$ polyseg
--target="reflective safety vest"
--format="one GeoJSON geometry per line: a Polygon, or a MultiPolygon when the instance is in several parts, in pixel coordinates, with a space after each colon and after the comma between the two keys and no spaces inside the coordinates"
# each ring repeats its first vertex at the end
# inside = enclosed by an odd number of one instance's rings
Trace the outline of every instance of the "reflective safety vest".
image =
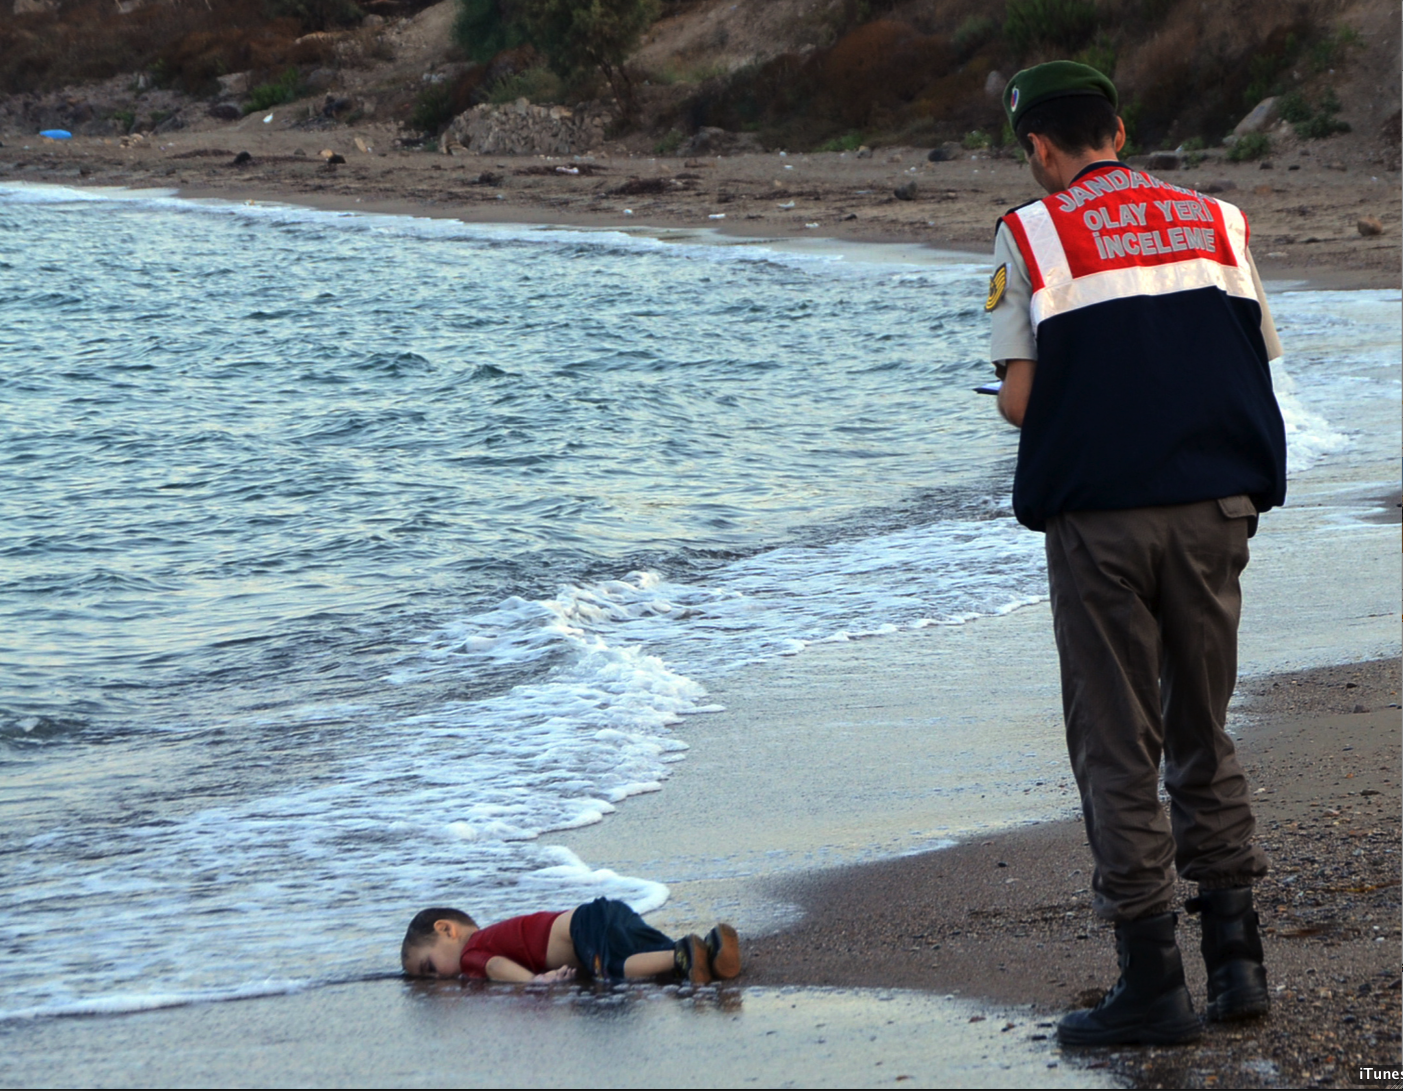
{"type": "Polygon", "coordinates": [[[1261,310],[1247,258],[1248,223],[1238,208],[1115,163],[1103,163],[1081,174],[1069,188],[1009,213],[1003,219],[1027,265],[1032,287],[1030,317],[1038,348],[1037,370],[1022,429],[1014,492],[1015,513],[1034,530],[1061,511],[1106,510],[1196,502],[1247,493],[1262,511],[1283,501],[1285,493],[1285,437],[1260,328],[1261,310]]]}

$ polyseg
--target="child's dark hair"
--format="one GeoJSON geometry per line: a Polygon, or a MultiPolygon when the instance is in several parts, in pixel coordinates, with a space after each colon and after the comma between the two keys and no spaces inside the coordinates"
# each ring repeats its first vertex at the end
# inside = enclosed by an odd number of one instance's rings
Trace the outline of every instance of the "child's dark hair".
{"type": "Polygon", "coordinates": [[[414,949],[434,942],[436,938],[434,923],[439,920],[450,920],[476,928],[476,922],[468,915],[458,910],[450,908],[428,908],[417,913],[409,925],[402,944],[401,954],[402,962],[406,961],[414,949]]]}
{"type": "Polygon", "coordinates": [[[1053,143],[1061,151],[1072,154],[1089,149],[1099,149],[1110,143],[1117,133],[1116,112],[1109,100],[1098,94],[1079,94],[1055,98],[1032,106],[1019,119],[1016,136],[1025,153],[1031,154],[1033,149],[1028,133],[1037,133],[1053,143]]]}

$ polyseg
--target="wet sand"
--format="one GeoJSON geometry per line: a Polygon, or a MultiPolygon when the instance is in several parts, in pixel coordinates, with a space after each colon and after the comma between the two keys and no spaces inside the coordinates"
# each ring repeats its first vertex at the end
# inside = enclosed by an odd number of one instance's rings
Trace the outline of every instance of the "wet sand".
{"type": "MultiPolygon", "coordinates": [[[[1074,1064],[1103,1064],[1136,1086],[1354,1086],[1354,1065],[1393,1063],[1399,1058],[1400,1002],[1400,663],[1393,659],[1255,679],[1246,686],[1240,752],[1253,787],[1259,839],[1270,855],[1273,873],[1256,888],[1274,1008],[1271,1019],[1235,1027],[1211,1026],[1201,1044],[1190,1047],[1076,1051],[1074,1064]]],[[[1079,821],[1038,825],[915,857],[847,868],[775,884],[774,895],[803,906],[803,923],[751,943],[749,981],[831,985],[882,985],[947,991],[1003,1003],[1028,1003],[1047,1016],[1093,1002],[1117,976],[1111,930],[1090,913],[1090,859],[1079,821]]],[[[1205,987],[1197,918],[1184,916],[1180,933],[1189,984],[1201,1010],[1205,987]]],[[[1193,896],[1194,885],[1180,882],[1179,902],[1193,896]]]]}
{"type": "Polygon", "coordinates": [[[1115,1087],[1109,1072],[1067,1066],[1049,1052],[1042,1030],[1026,1011],[999,1012],[922,993],[885,990],[636,987],[601,990],[406,984],[388,981],[323,988],[291,996],[181,1008],[119,1017],[50,1019],[23,1026],[0,1025],[0,1086],[503,1087],[1003,1087],[1013,1085],[1052,1087],[1115,1087]]]}

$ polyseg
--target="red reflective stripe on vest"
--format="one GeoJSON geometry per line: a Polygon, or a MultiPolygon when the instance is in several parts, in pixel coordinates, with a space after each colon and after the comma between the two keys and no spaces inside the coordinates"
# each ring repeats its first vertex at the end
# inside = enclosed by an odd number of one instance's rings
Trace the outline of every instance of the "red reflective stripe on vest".
{"type": "Polygon", "coordinates": [[[1246,267],[1247,222],[1236,207],[1120,166],[1107,165],[1081,177],[1073,186],[1004,217],[1028,267],[1033,289],[1032,316],[1034,326],[1055,315],[1127,295],[1154,295],[1213,286],[1235,296],[1255,299],[1255,288],[1246,267]]]}

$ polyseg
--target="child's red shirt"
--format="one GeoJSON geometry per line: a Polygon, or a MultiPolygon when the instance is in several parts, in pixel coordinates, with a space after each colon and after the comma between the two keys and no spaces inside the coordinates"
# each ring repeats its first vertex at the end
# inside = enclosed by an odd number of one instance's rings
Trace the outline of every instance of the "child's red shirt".
{"type": "Polygon", "coordinates": [[[471,978],[487,978],[486,963],[497,955],[507,958],[536,974],[545,972],[548,944],[552,925],[561,914],[557,912],[542,912],[512,918],[479,930],[471,936],[461,954],[460,965],[462,973],[471,978]]]}

